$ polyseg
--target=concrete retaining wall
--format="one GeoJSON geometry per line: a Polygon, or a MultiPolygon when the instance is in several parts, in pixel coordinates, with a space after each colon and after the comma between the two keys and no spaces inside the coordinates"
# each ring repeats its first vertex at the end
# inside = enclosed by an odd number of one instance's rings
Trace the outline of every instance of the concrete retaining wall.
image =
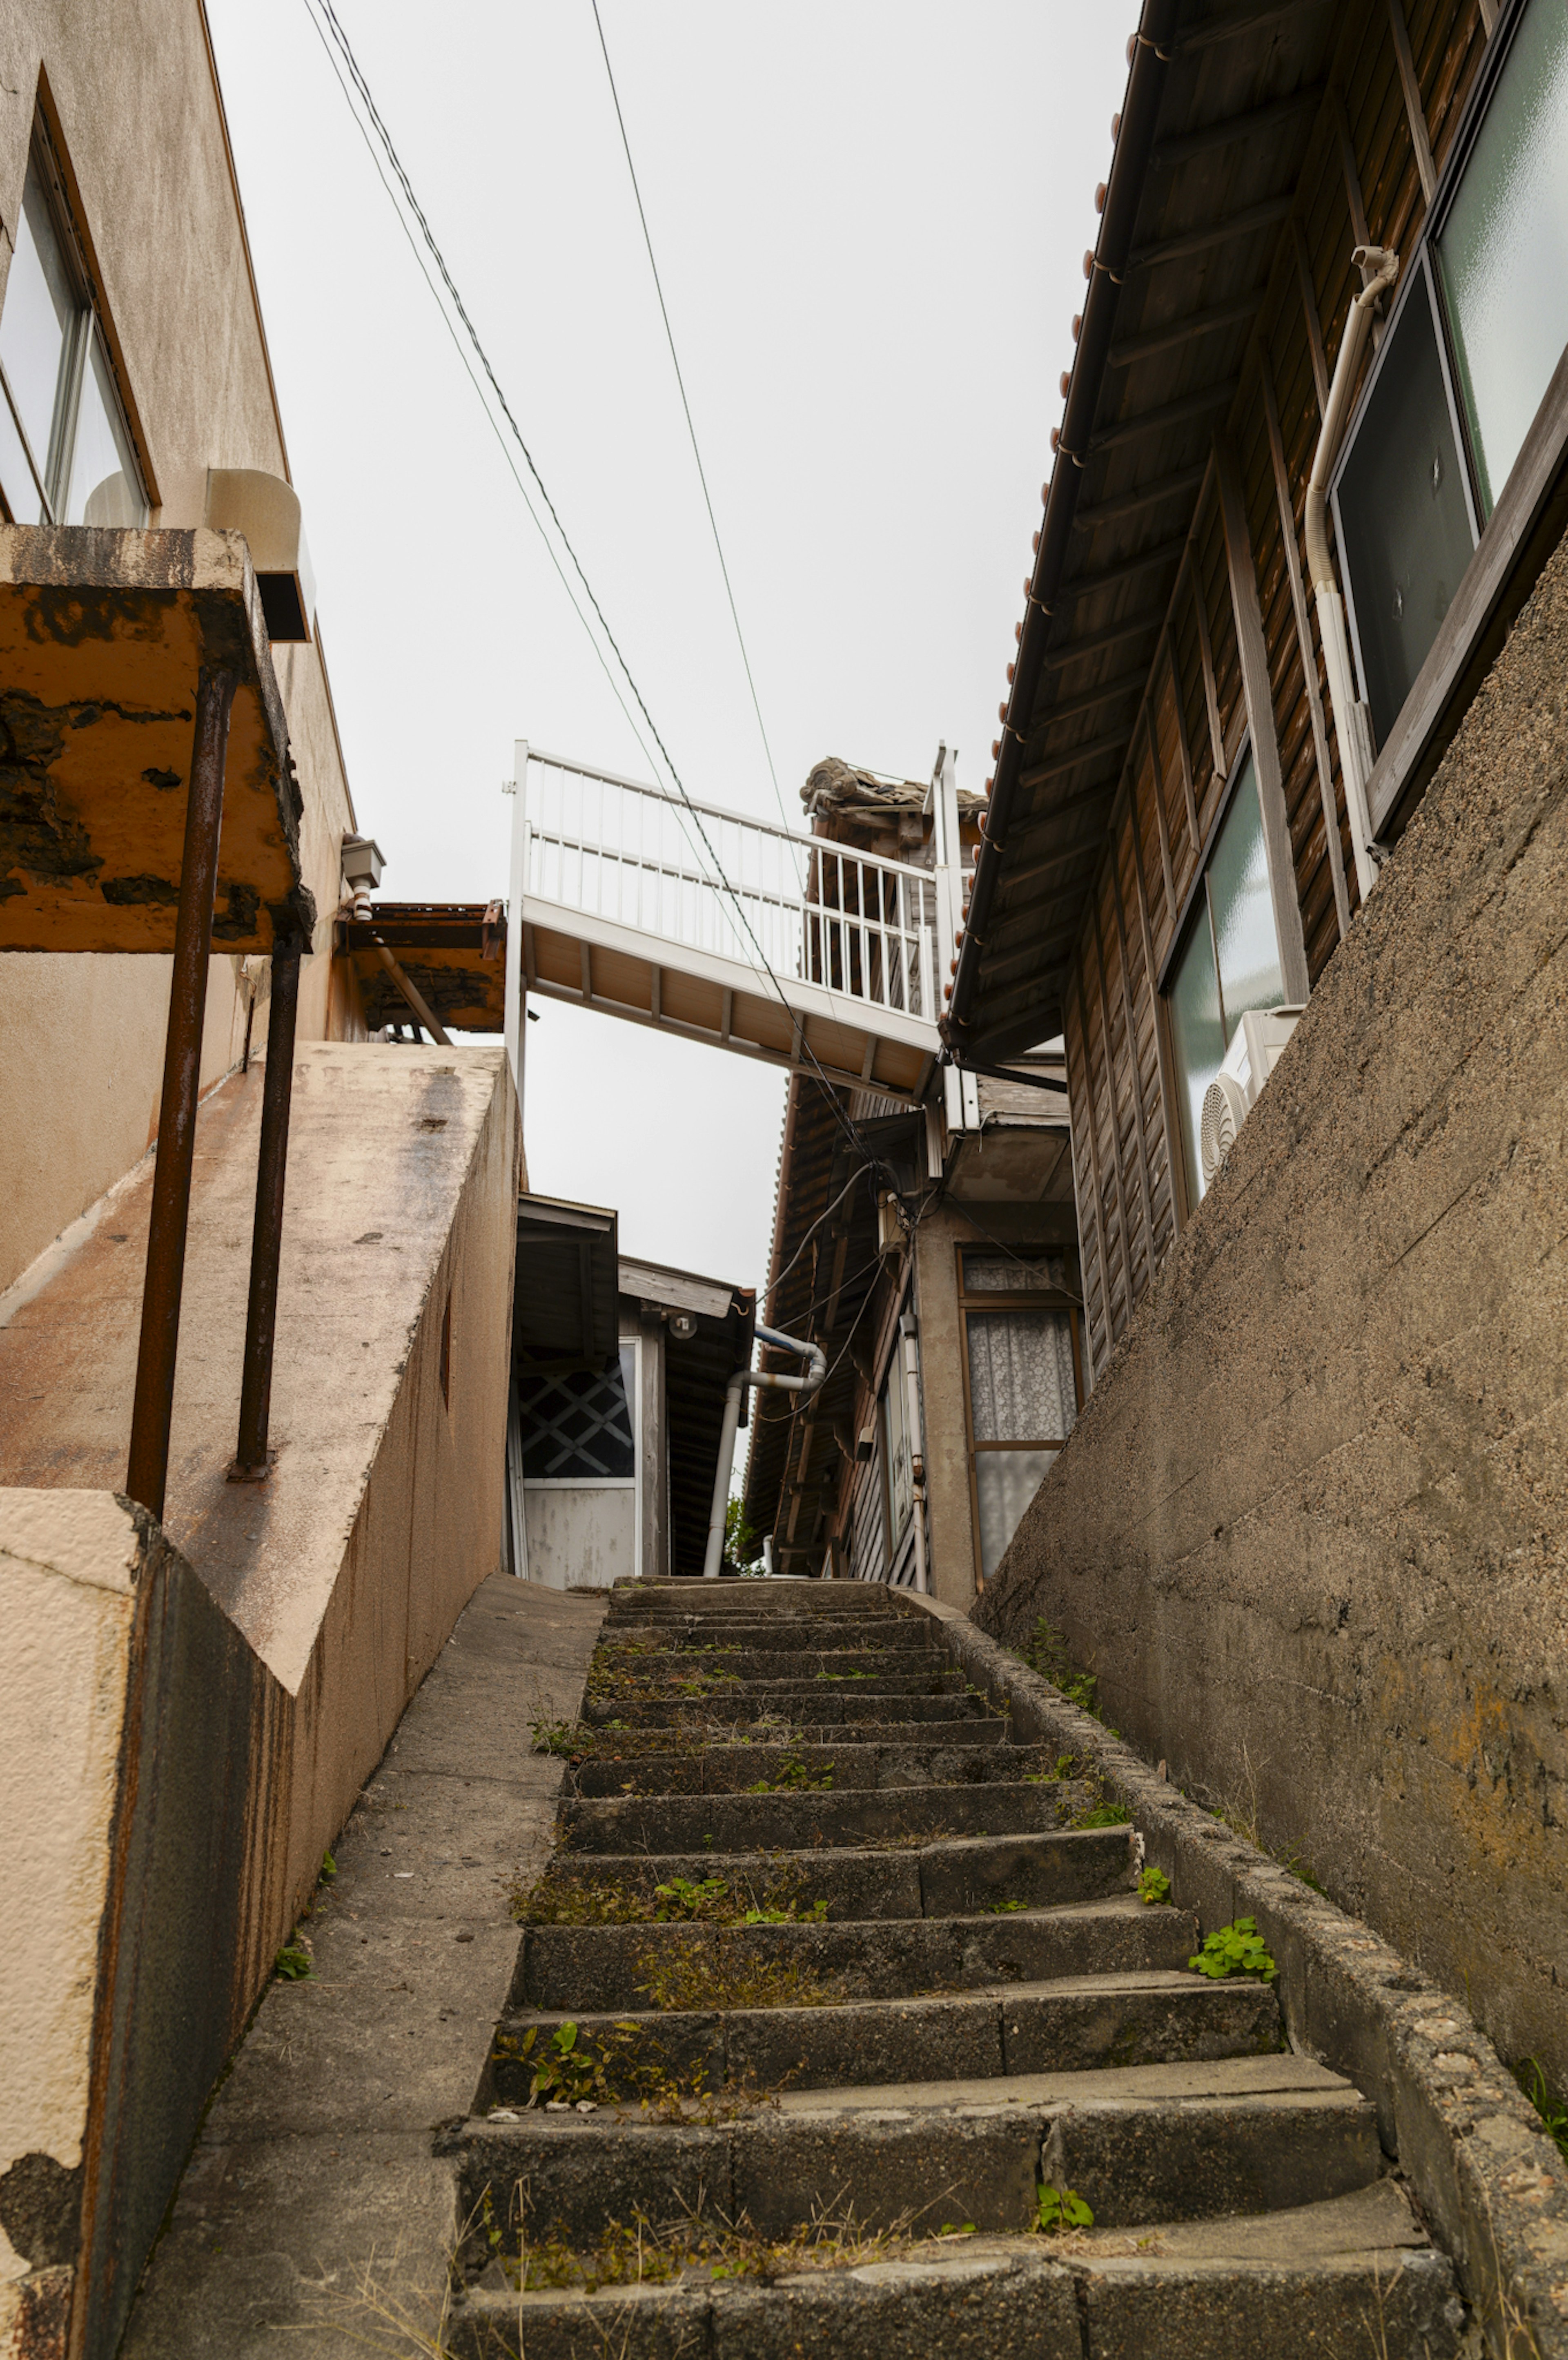
{"type": "Polygon", "coordinates": [[[1568,2360],[1568,2169],[1488,2041],[1453,1996],[1434,1988],[1399,1951],[1175,1788],[1117,1737],[940,1601],[898,1594],[902,1610],[933,1616],[956,1661],[1009,1717],[1011,1740],[1073,1754],[1099,1775],[1106,1797],[1127,1807],[1137,1858],[1166,1873],[1176,1905],[1194,1911],[1204,1934],[1251,1915],[1278,1965],[1279,2000],[1292,2047],[1350,2078],[1376,2106],[1381,2147],[1401,2168],[1433,2233],[1451,2256],[1494,2360],[1568,2360]]]}
{"type": "Polygon", "coordinates": [[[1557,2089],[1568,2088],[1568,552],[1557,551],[1368,905],[1334,959],[1221,1175],[1165,1263],[975,1615],[984,1628],[1016,1644],[1041,1614],[1064,1630],[1073,1659],[1098,1674],[1105,1716],[1192,1792],[1236,1803],[1276,1852],[1295,1847],[1322,1885],[1470,2007],[1508,2060],[1537,2055],[1557,2089]]]}
{"type": "Polygon", "coordinates": [[[0,1427],[0,1894],[11,1935],[0,1951],[0,2356],[17,2360],[103,2360],[117,2348],[135,2289],[212,2089],[354,1799],[474,1590],[498,1568],[518,1154],[517,1108],[503,1051],[397,1052],[313,1044],[299,1053],[273,1403],[278,1462],[266,1487],[227,1485],[255,1162],[254,1108],[237,1085],[202,1117],[168,1519],[184,1546],[92,1480],[93,1469],[122,1462],[137,1302],[114,1284],[113,1257],[145,1222],[145,1188],[125,1199],[125,1235],[89,1238],[10,1336],[8,1419],[0,1427]]]}

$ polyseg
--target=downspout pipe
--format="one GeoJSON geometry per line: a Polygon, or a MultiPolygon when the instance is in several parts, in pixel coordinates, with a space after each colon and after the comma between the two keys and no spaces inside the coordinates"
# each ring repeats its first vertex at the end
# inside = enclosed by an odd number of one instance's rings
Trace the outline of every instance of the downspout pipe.
{"type": "Polygon", "coordinates": [[[1351,664],[1345,611],[1329,550],[1326,519],[1328,484],[1350,409],[1361,357],[1377,300],[1397,280],[1399,265],[1397,252],[1376,246],[1356,246],[1352,259],[1362,274],[1362,290],[1353,299],[1337,355],[1306,493],[1304,524],[1308,565],[1315,600],[1329,694],[1351,822],[1352,845],[1361,900],[1365,902],[1377,879],[1367,789],[1371,768],[1370,743],[1351,664]]]}
{"type": "Polygon", "coordinates": [[[809,1363],[803,1375],[794,1375],[748,1369],[735,1371],[727,1384],[703,1573],[705,1579],[718,1578],[721,1572],[731,1479],[742,1395],[746,1389],[790,1391],[805,1398],[818,1392],[828,1375],[825,1355],[817,1343],[800,1339],[758,1324],[754,1331],[757,1341],[798,1356],[809,1363]]]}
{"type": "Polygon", "coordinates": [[[1130,69],[1095,249],[1086,259],[1088,284],[1082,319],[1011,688],[1003,712],[1000,741],[948,1014],[941,1026],[951,1054],[963,1064],[981,960],[1018,792],[1018,779],[1068,553],[1075,511],[1115,328],[1116,311],[1157,132],[1160,108],[1177,37],[1178,0],[1144,0],[1138,30],[1132,38],[1130,69]]]}

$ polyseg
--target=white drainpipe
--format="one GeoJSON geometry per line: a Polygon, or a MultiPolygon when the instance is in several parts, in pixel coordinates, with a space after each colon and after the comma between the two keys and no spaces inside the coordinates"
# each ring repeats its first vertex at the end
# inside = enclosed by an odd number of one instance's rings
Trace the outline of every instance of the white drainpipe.
{"type": "Polygon", "coordinates": [[[794,1376],[751,1370],[737,1371],[730,1379],[726,1392],[703,1574],[705,1578],[717,1578],[721,1572],[731,1477],[742,1393],[747,1388],[793,1392],[806,1397],[819,1391],[827,1374],[826,1356],[817,1343],[798,1339],[758,1324],[754,1333],[760,1342],[798,1355],[810,1363],[804,1375],[794,1376]]]}
{"type": "Polygon", "coordinates": [[[1367,794],[1372,756],[1364,711],[1356,692],[1344,608],[1331,558],[1326,530],[1327,485],[1339,445],[1374,305],[1398,277],[1399,257],[1391,250],[1370,245],[1356,248],[1353,259],[1364,278],[1361,290],[1353,301],[1341,342],[1307,489],[1304,523],[1309,570],[1315,597],[1328,684],[1350,814],[1353,850],[1361,898],[1365,902],[1377,879],[1367,794]]]}

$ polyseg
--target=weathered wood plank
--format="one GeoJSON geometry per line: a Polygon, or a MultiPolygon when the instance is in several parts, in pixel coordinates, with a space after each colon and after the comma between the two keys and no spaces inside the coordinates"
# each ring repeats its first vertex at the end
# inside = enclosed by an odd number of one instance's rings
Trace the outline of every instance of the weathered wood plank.
{"type": "Polygon", "coordinates": [[[1269,869],[1271,892],[1285,991],[1290,1001],[1304,1005],[1310,989],[1304,937],[1275,723],[1269,665],[1253,554],[1237,463],[1233,446],[1225,438],[1215,436],[1216,477],[1242,681],[1269,869]]]}

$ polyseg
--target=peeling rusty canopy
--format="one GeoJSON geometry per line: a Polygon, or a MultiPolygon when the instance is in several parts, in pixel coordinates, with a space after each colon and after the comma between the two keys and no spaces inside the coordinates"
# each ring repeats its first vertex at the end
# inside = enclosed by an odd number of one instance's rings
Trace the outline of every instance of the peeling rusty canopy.
{"type": "Polygon", "coordinates": [[[309,935],[316,912],[299,867],[301,803],[254,572],[243,537],[228,532],[0,526],[0,950],[167,953],[172,945],[179,893],[198,683],[204,666],[232,667],[239,681],[231,719],[212,941],[215,950],[269,953],[277,940],[309,935]]]}
{"type": "Polygon", "coordinates": [[[338,948],[351,957],[371,1029],[410,1021],[411,1011],[377,954],[378,945],[389,950],[443,1026],[452,1031],[500,1033],[504,1028],[506,913],[499,903],[441,904],[380,902],[372,904],[369,919],[340,919],[337,930],[338,948]]]}

